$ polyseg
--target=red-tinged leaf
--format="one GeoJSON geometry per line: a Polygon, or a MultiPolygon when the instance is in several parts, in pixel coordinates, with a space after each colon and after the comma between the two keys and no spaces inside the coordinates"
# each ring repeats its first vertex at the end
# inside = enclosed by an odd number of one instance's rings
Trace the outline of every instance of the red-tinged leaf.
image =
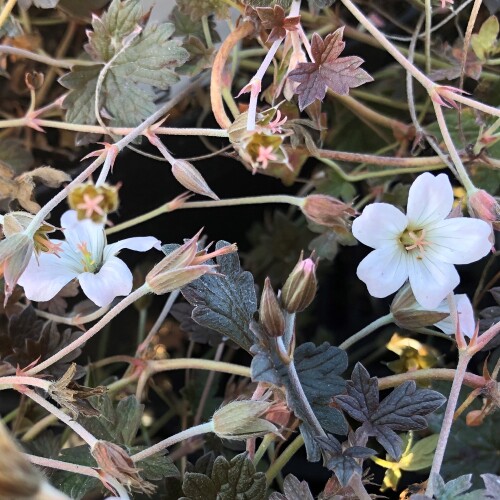
{"type": "Polygon", "coordinates": [[[300,21],[300,16],[286,17],[284,9],[279,5],[275,5],[274,8],[268,7],[261,7],[256,9],[263,26],[265,30],[271,30],[266,42],[273,42],[285,37],[287,31],[297,31],[300,21]]]}
{"type": "Polygon", "coordinates": [[[344,27],[340,27],[332,34],[327,35],[324,40],[317,33],[313,34],[311,49],[314,61],[309,63],[299,63],[296,69],[288,75],[291,80],[300,83],[295,92],[299,95],[299,108],[302,110],[315,101],[324,99],[327,88],[340,95],[345,95],[349,93],[349,89],[357,87],[374,79],[364,70],[359,67],[364,61],[358,56],[338,57],[345,47],[345,43],[342,39],[344,27]]]}

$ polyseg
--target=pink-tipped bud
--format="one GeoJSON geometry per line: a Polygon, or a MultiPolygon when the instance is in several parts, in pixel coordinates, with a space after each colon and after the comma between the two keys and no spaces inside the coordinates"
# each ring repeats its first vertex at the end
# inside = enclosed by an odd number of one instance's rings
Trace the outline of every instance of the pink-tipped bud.
{"type": "Polygon", "coordinates": [[[305,216],[314,223],[328,227],[335,227],[339,225],[340,219],[346,216],[354,216],[357,212],[350,206],[337,199],[327,195],[314,194],[306,197],[302,206],[301,209],[305,216]]]}
{"type": "Polygon", "coordinates": [[[493,224],[495,229],[499,229],[498,224],[500,217],[500,206],[496,199],[483,189],[481,189],[476,191],[468,197],[468,207],[470,215],[473,217],[481,219],[489,223],[493,224]]]}
{"type": "Polygon", "coordinates": [[[199,171],[190,163],[184,160],[175,160],[172,164],[172,172],[174,176],[181,185],[193,192],[206,196],[215,200],[219,200],[219,198],[211,189],[199,171]]]}
{"type": "Polygon", "coordinates": [[[309,306],[315,297],[317,289],[316,268],[316,263],[311,257],[304,260],[302,252],[298,262],[288,277],[283,287],[281,297],[283,307],[290,313],[301,312],[309,306]]]}
{"type": "Polygon", "coordinates": [[[269,278],[266,278],[260,301],[259,314],[260,322],[264,328],[265,332],[272,337],[278,337],[284,334],[285,322],[284,316],[273,289],[270,282],[269,278]]]}

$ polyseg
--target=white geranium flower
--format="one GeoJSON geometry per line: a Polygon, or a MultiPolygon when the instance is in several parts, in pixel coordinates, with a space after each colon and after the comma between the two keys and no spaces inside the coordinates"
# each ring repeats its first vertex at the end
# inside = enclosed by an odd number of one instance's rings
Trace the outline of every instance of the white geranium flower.
{"type": "Polygon", "coordinates": [[[357,276],[367,284],[369,293],[375,297],[385,297],[397,291],[408,279],[416,300],[426,309],[434,309],[459,284],[459,276],[454,265],[471,263],[485,256],[491,249],[489,238],[491,231],[489,224],[481,220],[461,217],[447,219],[453,205],[453,192],[448,177],[442,173],[436,176],[426,172],[418,177],[410,188],[406,215],[392,205],[385,203],[376,203],[366,206],[361,216],[353,222],[353,235],[361,242],[375,249],[358,265],[357,276]]]}
{"type": "Polygon", "coordinates": [[[103,223],[95,223],[88,219],[78,220],[76,211],[70,210],[63,214],[61,221],[66,240],[62,241],[52,240],[54,244],[59,244],[61,250],[56,253],[41,253],[37,256],[33,255],[18,283],[24,287],[26,298],[36,301],[49,301],[68,283],[74,278],[78,279],[83,291],[91,301],[100,307],[108,306],[116,296],[127,296],[132,290],[133,275],[124,262],[115,256],[121,249],[128,249],[144,252],[154,247],[160,250],[160,241],[153,237],[133,237],[107,245],[103,223]]]}

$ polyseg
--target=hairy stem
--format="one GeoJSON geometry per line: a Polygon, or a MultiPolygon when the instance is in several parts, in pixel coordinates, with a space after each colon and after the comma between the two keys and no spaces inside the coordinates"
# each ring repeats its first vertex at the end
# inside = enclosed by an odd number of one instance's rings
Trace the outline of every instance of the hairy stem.
{"type": "MultiPolygon", "coordinates": [[[[437,444],[429,477],[439,474],[443,460],[450,432],[457,403],[466,372],[467,366],[472,356],[466,349],[459,351],[459,358],[447,404],[437,444]]],[[[426,491],[426,495],[432,498],[433,496],[432,482],[429,482],[426,491]]]]}
{"type": "Polygon", "coordinates": [[[274,479],[280,472],[285,465],[289,462],[294,455],[304,444],[304,440],[302,435],[298,435],[271,465],[265,474],[266,476],[267,484],[270,485],[274,479]]]}

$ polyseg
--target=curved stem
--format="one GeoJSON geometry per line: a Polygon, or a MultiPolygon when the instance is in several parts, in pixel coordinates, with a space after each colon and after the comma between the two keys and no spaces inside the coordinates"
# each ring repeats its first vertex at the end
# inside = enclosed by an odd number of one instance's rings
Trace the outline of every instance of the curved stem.
{"type": "Polygon", "coordinates": [[[195,369],[213,371],[241,376],[251,378],[251,372],[250,368],[245,366],[224,362],[205,359],[189,358],[177,358],[175,359],[157,360],[149,361],[147,371],[152,375],[161,372],[182,369],[195,369]]]}
{"type": "Polygon", "coordinates": [[[350,337],[341,344],[340,343],[339,348],[346,350],[347,349],[373,332],[381,327],[389,324],[393,322],[393,317],[392,312],[386,315],[379,318],[371,323],[355,334],[350,337]]]}
{"type": "Polygon", "coordinates": [[[58,460],[41,457],[25,453],[24,456],[32,463],[39,466],[51,468],[96,478],[100,480],[100,475],[94,468],[87,466],[66,462],[58,460]]]}
{"type": "Polygon", "coordinates": [[[34,377],[20,376],[6,376],[4,377],[0,377],[0,390],[13,388],[12,386],[20,385],[38,387],[47,392],[52,382],[38,378],[34,377]]]}
{"type": "MultiPolygon", "coordinates": [[[[287,195],[265,195],[259,196],[236,198],[232,198],[221,200],[186,202],[176,209],[217,208],[215,207],[236,206],[273,203],[283,203],[297,206],[301,206],[303,198],[287,195]]],[[[123,230],[147,221],[171,211],[169,202],[151,211],[109,228],[105,231],[107,235],[116,233],[123,230]]]]}
{"type": "Polygon", "coordinates": [[[140,298],[150,292],[149,285],[145,284],[134,291],[120,302],[112,309],[91,328],[80,337],[46,360],[26,372],[27,375],[33,375],[44,370],[58,361],[85,343],[97,333],[116,316],[127,307],[140,298]]]}
{"type": "Polygon", "coordinates": [[[230,127],[232,123],[225,111],[222,96],[222,89],[223,85],[225,64],[233,49],[239,41],[248,36],[253,32],[255,28],[253,22],[247,20],[241,23],[235,30],[231,32],[221,45],[213,62],[210,89],[211,106],[216,120],[221,128],[226,129],[230,127]]]}
{"type": "Polygon", "coordinates": [[[92,313],[84,316],[77,315],[68,317],[56,315],[48,312],[35,309],[37,316],[53,321],[57,323],[75,326],[79,326],[94,321],[98,319],[108,312],[110,306],[106,306],[98,309],[92,313]]]}
{"type": "Polygon", "coordinates": [[[0,13],[0,28],[1,28],[9,16],[13,9],[16,4],[17,0],[7,0],[7,2],[0,13]]]}
{"type": "MultiPolygon", "coordinates": [[[[406,381],[411,380],[417,381],[442,380],[452,381],[455,377],[456,369],[435,368],[433,369],[427,369],[419,370],[383,377],[378,379],[378,384],[379,390],[383,390],[396,387],[406,381]]],[[[481,376],[467,372],[465,373],[463,383],[469,387],[474,388],[483,388],[488,382],[481,376]]]]}
{"type": "Polygon", "coordinates": [[[179,442],[193,437],[199,435],[213,432],[213,426],[212,422],[208,422],[187,429],[156,444],[130,457],[135,462],[143,460],[162,451],[179,442]]]}
{"type": "Polygon", "coordinates": [[[41,406],[68,426],[77,434],[92,448],[98,440],[89,432],[84,427],[78,423],[71,417],[39,395],[35,392],[26,388],[21,392],[41,406]]]}

